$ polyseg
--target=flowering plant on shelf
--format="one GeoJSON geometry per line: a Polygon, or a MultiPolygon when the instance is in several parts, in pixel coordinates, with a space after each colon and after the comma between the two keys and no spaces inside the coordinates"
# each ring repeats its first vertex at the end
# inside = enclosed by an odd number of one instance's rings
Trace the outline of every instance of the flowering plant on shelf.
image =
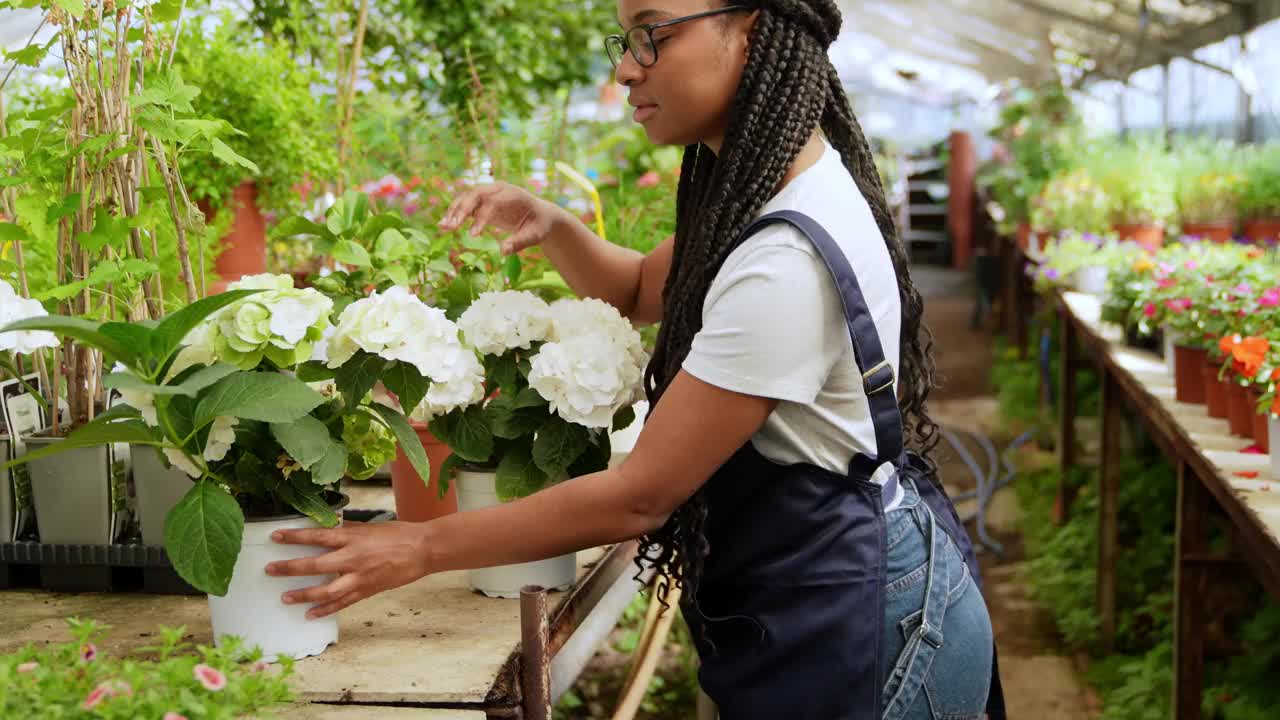
{"type": "Polygon", "coordinates": [[[1061,233],[1046,245],[1040,270],[1035,279],[1036,289],[1043,291],[1055,286],[1070,285],[1076,272],[1089,267],[1103,267],[1112,268],[1122,265],[1141,251],[1133,245],[1119,243],[1114,235],[1103,235],[1087,232],[1066,231],[1061,233]]]}
{"type": "Polygon", "coordinates": [[[294,290],[288,276],[254,276],[232,284],[228,292],[198,301],[152,325],[137,323],[103,323],[58,316],[25,320],[3,329],[46,330],[70,336],[99,349],[117,366],[103,385],[120,391],[126,401],[56,443],[14,462],[79,447],[122,442],[156,447],[168,463],[194,478],[193,487],[166,517],[165,546],[177,572],[193,586],[216,596],[225,594],[239,552],[245,516],[265,517],[296,511],[329,528],[339,523],[334,507],[341,478],[367,476],[394,452],[387,439],[393,436],[422,477],[430,476],[425,453],[403,412],[372,397],[378,381],[412,408],[434,388],[459,382],[477,364],[473,352],[462,345],[457,325],[401,287],[350,303],[333,325],[330,320],[332,301],[314,289],[294,290]]]}
{"type": "Polygon", "coordinates": [[[451,447],[454,453],[441,473],[443,493],[452,470],[462,463],[495,471],[498,496],[504,501],[525,496],[564,479],[605,469],[610,458],[609,435],[611,429],[627,426],[633,418],[632,404],[641,398],[641,386],[646,358],[638,331],[610,305],[595,299],[562,299],[550,304],[529,292],[507,291],[482,294],[458,319],[465,339],[484,358],[459,385],[442,387],[436,397],[429,393],[423,404],[415,408],[412,417],[430,423],[431,432],[451,447]]]}

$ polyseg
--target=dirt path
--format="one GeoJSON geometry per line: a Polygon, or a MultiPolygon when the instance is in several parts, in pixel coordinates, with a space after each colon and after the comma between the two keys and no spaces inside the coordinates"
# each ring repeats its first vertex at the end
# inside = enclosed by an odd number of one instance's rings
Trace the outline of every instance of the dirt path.
{"type": "MultiPolygon", "coordinates": [[[[1010,487],[998,492],[986,517],[989,531],[1004,547],[1003,555],[981,552],[986,594],[1001,655],[1001,668],[1010,718],[1042,720],[1088,720],[1091,716],[1089,694],[1078,677],[1071,658],[1062,654],[1049,617],[1030,599],[1028,587],[1022,578],[1025,566],[1017,525],[1019,514],[1016,498],[1010,487]]],[[[998,448],[1010,439],[998,437],[999,412],[987,384],[992,361],[992,342],[989,332],[969,329],[973,303],[964,286],[935,271],[917,280],[926,296],[926,318],[935,335],[936,358],[943,383],[930,402],[934,418],[953,428],[978,429],[991,433],[998,448]]],[[[939,449],[938,459],[944,483],[958,490],[974,485],[969,469],[945,442],[939,449]]]]}

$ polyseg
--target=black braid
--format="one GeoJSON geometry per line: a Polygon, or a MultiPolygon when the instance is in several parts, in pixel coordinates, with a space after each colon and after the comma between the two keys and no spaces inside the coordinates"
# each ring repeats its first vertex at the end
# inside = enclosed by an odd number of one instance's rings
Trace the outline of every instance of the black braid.
{"type": "MultiPolygon", "coordinates": [[[[902,313],[899,389],[906,444],[934,467],[929,455],[938,442],[938,426],[927,414],[926,402],[934,381],[931,334],[922,322],[923,301],[910,279],[905,249],[900,243],[869,146],[826,51],[840,31],[841,17],[834,0],[745,0],[744,4],[761,11],[750,40],[747,64],[733,104],[724,142],[718,157],[702,146],[686,146],[677,198],[676,238],[671,268],[663,294],[664,313],[653,356],[646,372],[646,390],[652,408],[678,372],[701,325],[703,305],[709,286],[729,254],[736,248],[746,227],[773,196],[815,129],[820,128],[843,160],[870,207],[887,246],[898,278],[902,313]]],[[[665,525],[641,538],[641,557],[659,571],[658,598],[664,603],[670,584],[687,585],[686,600],[694,593],[709,548],[705,533],[707,507],[701,490],[674,512],[665,525]]]]}

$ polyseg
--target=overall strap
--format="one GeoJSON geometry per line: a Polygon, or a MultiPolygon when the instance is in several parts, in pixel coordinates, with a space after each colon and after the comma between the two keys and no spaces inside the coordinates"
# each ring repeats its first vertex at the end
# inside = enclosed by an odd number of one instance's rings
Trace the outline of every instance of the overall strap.
{"type": "Polygon", "coordinates": [[[885,358],[879,336],[856,276],[845,255],[830,234],[814,219],[798,211],[782,210],[758,218],[745,229],[743,237],[749,237],[768,225],[780,223],[790,224],[810,240],[829,269],[840,295],[858,367],[862,372],[863,383],[873,423],[877,448],[877,457],[871,459],[878,465],[888,462],[899,463],[904,450],[902,421],[895,386],[895,377],[892,365],[885,358]]]}

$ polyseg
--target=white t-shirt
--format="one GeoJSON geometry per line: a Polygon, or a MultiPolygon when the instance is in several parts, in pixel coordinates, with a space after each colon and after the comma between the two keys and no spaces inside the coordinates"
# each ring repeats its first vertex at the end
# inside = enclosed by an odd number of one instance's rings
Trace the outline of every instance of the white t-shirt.
{"type": "MultiPolygon", "coordinates": [[[[704,382],[735,392],[779,399],[780,403],[751,441],[757,450],[780,464],[806,463],[844,474],[855,452],[874,457],[877,445],[861,374],[855,359],[841,301],[830,272],[813,244],[791,225],[776,224],[759,231],[731,253],[710,285],[703,309],[703,324],[682,367],[704,382]]],[[[860,284],[886,356],[897,374],[899,366],[901,310],[896,275],[882,236],[868,205],[835,149],[828,144],[821,160],[788,183],[761,211],[761,215],[785,209],[803,212],[823,226],[844,252],[860,284]]],[[[884,463],[871,479],[882,485],[892,476],[892,465],[884,463]]],[[[896,507],[902,498],[901,489],[885,509],[896,507]]]]}

